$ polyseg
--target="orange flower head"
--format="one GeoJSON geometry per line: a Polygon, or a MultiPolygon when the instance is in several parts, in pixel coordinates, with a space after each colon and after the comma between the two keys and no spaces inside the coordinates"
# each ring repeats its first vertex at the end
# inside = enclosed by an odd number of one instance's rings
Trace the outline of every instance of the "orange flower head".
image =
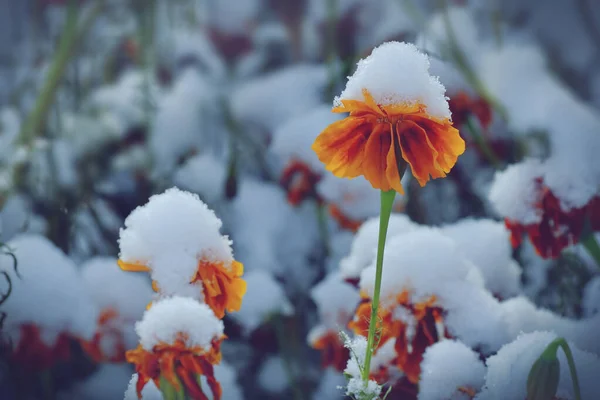
{"type": "Polygon", "coordinates": [[[214,365],[219,363],[221,359],[220,346],[223,339],[223,324],[217,318],[209,307],[189,298],[173,297],[156,302],[145,314],[141,322],[135,327],[140,337],[140,344],[137,348],[126,353],[126,360],[134,365],[139,377],[136,386],[139,399],[146,383],[150,380],[160,389],[161,377],[178,391],[184,390],[190,398],[204,400],[209,398],[204,392],[199,379],[200,375],[205,376],[213,398],[217,400],[221,398],[222,390],[214,375],[214,365]]]}
{"type": "Polygon", "coordinates": [[[17,344],[11,353],[10,357],[11,361],[19,365],[25,370],[31,373],[37,373],[51,368],[61,362],[68,361],[71,355],[70,348],[70,342],[71,336],[66,333],[60,333],[51,345],[42,339],[42,334],[39,327],[33,324],[25,324],[20,326],[20,336],[17,344]]]}
{"type": "Polygon", "coordinates": [[[320,174],[312,171],[309,166],[301,161],[293,160],[287,166],[284,170],[281,177],[280,182],[287,193],[287,198],[289,203],[296,206],[306,199],[312,198],[320,201],[319,197],[316,191],[316,186],[321,178],[320,174]]]}
{"type": "Polygon", "coordinates": [[[213,310],[218,317],[222,318],[226,311],[240,310],[242,298],[246,290],[246,284],[241,277],[243,273],[243,265],[234,260],[231,241],[219,232],[223,222],[196,195],[173,188],[158,195],[152,196],[147,204],[136,209],[125,220],[125,229],[121,230],[119,239],[120,253],[119,265],[123,270],[149,272],[153,281],[153,288],[162,296],[186,294],[197,299],[203,299],[213,310]]]}
{"type": "Polygon", "coordinates": [[[428,74],[429,63],[427,57],[417,51],[415,47],[404,43],[391,42],[376,48],[370,56],[359,62],[357,72],[349,79],[346,89],[337,100],[333,112],[348,112],[349,116],[328,126],[315,140],[313,149],[329,171],[338,177],[351,178],[363,175],[374,188],[386,191],[393,190],[403,194],[403,189],[400,181],[405,169],[409,164],[413,175],[422,187],[430,179],[445,177],[465,149],[465,143],[451,123],[450,114],[442,85],[428,74]]]}

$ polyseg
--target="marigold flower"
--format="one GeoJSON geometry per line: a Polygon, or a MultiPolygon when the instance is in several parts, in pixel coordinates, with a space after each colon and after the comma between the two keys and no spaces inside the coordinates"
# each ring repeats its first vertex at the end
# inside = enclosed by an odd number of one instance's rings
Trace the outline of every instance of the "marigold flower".
{"type": "Polygon", "coordinates": [[[360,61],[356,72],[349,80],[343,93],[335,100],[333,112],[350,112],[349,116],[328,126],[315,140],[313,147],[319,158],[333,174],[339,177],[352,178],[363,175],[374,188],[386,191],[393,190],[403,194],[403,189],[400,181],[406,167],[410,165],[413,175],[422,187],[430,179],[445,177],[465,149],[465,143],[451,123],[447,102],[444,96],[444,87],[428,74],[429,60],[413,46],[405,43],[391,42],[376,48],[370,56],[360,61]]]}
{"type": "Polygon", "coordinates": [[[126,353],[127,361],[134,364],[138,377],[136,388],[139,399],[146,383],[151,379],[159,389],[161,384],[161,376],[178,391],[184,390],[192,399],[208,400],[209,398],[204,392],[199,379],[200,374],[205,377],[215,400],[221,399],[222,390],[214,375],[214,365],[221,361],[220,344],[224,338],[223,325],[206,305],[189,298],[173,297],[156,302],[144,315],[142,321],[136,324],[136,330],[140,338],[140,344],[137,348],[126,353]]]}
{"type": "Polygon", "coordinates": [[[229,239],[219,233],[222,223],[215,215],[197,196],[173,188],[160,195],[152,196],[147,204],[134,210],[125,221],[126,229],[121,231],[120,243],[121,253],[118,263],[122,270],[150,272],[153,281],[153,288],[162,295],[185,295],[202,300],[209,305],[218,317],[222,318],[226,312],[240,310],[242,298],[246,291],[246,283],[241,277],[243,273],[243,265],[234,260],[229,239]]]}
{"type": "Polygon", "coordinates": [[[479,121],[484,129],[487,129],[491,123],[492,119],[492,110],[488,102],[484,99],[480,97],[472,97],[464,91],[460,91],[450,97],[449,102],[449,107],[452,114],[452,118],[454,125],[459,126],[463,125],[471,115],[475,116],[479,121]]]}
{"type": "Polygon", "coordinates": [[[287,193],[287,198],[289,203],[295,206],[299,204],[306,199],[312,198],[320,200],[315,187],[321,178],[320,174],[313,172],[310,167],[301,161],[293,160],[287,166],[284,170],[281,177],[280,182],[287,193]]]}
{"type": "Polygon", "coordinates": [[[323,369],[331,367],[338,371],[342,372],[346,367],[347,362],[349,358],[349,350],[345,347],[343,342],[340,337],[338,332],[332,331],[325,331],[322,335],[311,338],[310,344],[312,348],[321,351],[322,360],[321,365],[323,369]]]}
{"type": "MultiPolygon", "coordinates": [[[[440,340],[443,336],[447,336],[441,326],[443,321],[442,316],[442,309],[436,305],[436,297],[432,296],[428,299],[419,303],[411,304],[409,291],[404,291],[397,297],[397,303],[393,306],[389,305],[378,312],[378,329],[380,329],[378,336],[377,350],[389,340],[395,340],[396,357],[394,363],[405,375],[410,382],[415,384],[419,381],[420,373],[420,367],[424,352],[430,346],[440,340]]],[[[371,300],[363,302],[358,308],[354,319],[348,325],[356,334],[365,335],[368,331],[371,314],[371,300]]]]}
{"type": "Polygon", "coordinates": [[[586,206],[579,208],[574,208],[568,211],[563,210],[560,201],[548,187],[544,185],[542,177],[534,180],[540,197],[534,205],[539,218],[537,222],[525,224],[505,217],[505,223],[511,234],[511,244],[516,248],[523,242],[523,236],[527,234],[538,254],[544,258],[557,258],[564,249],[579,242],[584,229],[586,218],[589,218],[593,230],[600,228],[600,215],[598,211],[600,203],[600,197],[594,197],[586,206]]]}
{"type": "Polygon", "coordinates": [[[23,324],[20,329],[20,337],[16,346],[10,356],[11,361],[16,363],[29,372],[37,372],[46,370],[63,361],[68,361],[71,355],[70,335],[66,333],[60,333],[51,345],[43,340],[39,327],[33,324],[23,324]]]}

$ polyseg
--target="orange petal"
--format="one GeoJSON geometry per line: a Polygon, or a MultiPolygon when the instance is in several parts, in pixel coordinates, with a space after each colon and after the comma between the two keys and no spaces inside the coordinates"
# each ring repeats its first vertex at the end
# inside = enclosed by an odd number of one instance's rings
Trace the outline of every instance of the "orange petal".
{"type": "Polygon", "coordinates": [[[414,122],[409,120],[403,120],[398,122],[397,127],[397,133],[400,138],[400,145],[403,158],[410,164],[413,175],[417,180],[421,186],[425,185],[431,175],[432,178],[437,178],[445,176],[444,172],[436,161],[438,153],[433,147],[427,136],[427,134],[424,129],[414,122]]]}
{"type": "Polygon", "coordinates": [[[358,176],[362,173],[361,166],[363,159],[364,147],[372,126],[371,122],[372,118],[362,117],[348,117],[330,125],[318,136],[313,145],[312,148],[316,153],[321,162],[323,162],[328,170],[338,177],[344,178],[353,178],[358,176]]]}
{"type": "Polygon", "coordinates": [[[149,272],[152,270],[145,265],[141,263],[133,262],[126,262],[119,259],[117,262],[118,265],[122,270],[130,272],[149,272]]]}
{"type": "Polygon", "coordinates": [[[386,116],[367,89],[363,89],[362,92],[364,99],[364,101],[348,99],[340,100],[342,105],[333,108],[332,112],[338,113],[345,112],[350,112],[352,116],[358,116],[366,114],[373,114],[382,116],[386,116]]]}
{"type": "Polygon", "coordinates": [[[448,173],[456,163],[458,156],[464,153],[465,149],[465,141],[459,136],[459,131],[448,123],[441,125],[442,124],[431,123],[430,128],[424,127],[424,128],[431,143],[438,153],[437,161],[439,165],[445,173],[448,173]]]}
{"type": "Polygon", "coordinates": [[[388,154],[392,143],[390,128],[388,124],[381,123],[376,125],[366,144],[364,158],[362,168],[365,178],[371,183],[374,188],[386,191],[390,190],[391,186],[387,178],[386,174],[388,154]]]}
{"type": "MultiPolygon", "coordinates": [[[[402,195],[404,192],[401,182],[401,178],[399,161],[404,164],[406,163],[402,158],[397,156],[396,152],[400,145],[399,140],[396,133],[391,135],[391,143],[390,148],[388,152],[387,157],[386,177],[389,184],[395,191],[402,195]]],[[[402,174],[402,176],[404,172],[404,168],[402,174]]]]}

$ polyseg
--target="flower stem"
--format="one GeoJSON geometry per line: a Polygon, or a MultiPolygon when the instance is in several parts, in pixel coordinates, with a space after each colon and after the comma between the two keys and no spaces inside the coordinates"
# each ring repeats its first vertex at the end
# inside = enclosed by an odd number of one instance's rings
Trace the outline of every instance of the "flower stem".
{"type": "Polygon", "coordinates": [[[498,170],[501,169],[501,163],[500,158],[496,155],[494,151],[488,142],[478,128],[472,116],[469,116],[466,121],[466,125],[472,137],[475,142],[480,148],[486,158],[494,168],[498,170]]]}
{"type": "Polygon", "coordinates": [[[369,379],[371,359],[372,358],[377,320],[377,315],[379,304],[380,291],[382,278],[383,263],[383,259],[385,244],[390,217],[396,193],[393,189],[389,191],[381,191],[381,202],[380,217],[379,232],[376,263],[376,269],[375,284],[371,307],[371,315],[368,334],[367,345],[364,364],[362,372],[363,376],[363,380],[366,384],[369,379]]]}
{"type": "Polygon", "coordinates": [[[568,344],[564,338],[560,338],[555,341],[563,350],[567,359],[573,384],[575,395],[575,400],[581,400],[581,395],[578,377],[572,353],[570,348],[568,344]]]}
{"type": "Polygon", "coordinates": [[[597,241],[595,237],[594,233],[590,232],[587,236],[580,241],[584,247],[600,268],[600,246],[597,241]]]}

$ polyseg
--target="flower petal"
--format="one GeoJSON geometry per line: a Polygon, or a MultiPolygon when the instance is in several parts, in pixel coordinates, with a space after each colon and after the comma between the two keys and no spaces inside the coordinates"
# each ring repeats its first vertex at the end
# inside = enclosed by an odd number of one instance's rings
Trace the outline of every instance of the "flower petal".
{"type": "Polygon", "coordinates": [[[362,172],[361,165],[363,161],[364,148],[368,138],[372,125],[372,118],[362,117],[347,117],[328,126],[317,138],[312,147],[321,161],[325,164],[327,170],[331,171],[335,176],[343,178],[353,178],[359,176],[362,172]]]}
{"type": "Polygon", "coordinates": [[[400,172],[401,167],[399,162],[405,165],[405,162],[397,152],[399,153],[400,144],[398,135],[394,132],[391,136],[391,143],[390,148],[388,152],[387,157],[386,177],[390,186],[397,192],[402,195],[404,192],[401,182],[401,179],[405,169],[404,167],[400,172]]]}
{"type": "Polygon", "coordinates": [[[362,168],[365,178],[371,183],[374,188],[388,191],[392,188],[387,178],[386,174],[388,154],[392,143],[390,128],[388,124],[381,123],[376,125],[369,138],[366,144],[362,168]]]}
{"type": "Polygon", "coordinates": [[[458,156],[464,153],[465,149],[465,142],[460,136],[459,131],[448,123],[443,124],[439,124],[432,121],[427,122],[423,121],[418,124],[427,132],[427,135],[433,147],[438,153],[437,161],[439,165],[445,173],[448,173],[456,163],[458,156]]]}
{"type": "Polygon", "coordinates": [[[424,186],[429,179],[430,174],[433,179],[446,176],[437,162],[438,152],[435,150],[427,136],[425,130],[413,121],[407,120],[400,120],[397,125],[397,133],[400,139],[400,144],[402,156],[410,165],[413,175],[417,180],[421,186],[424,186]]]}

